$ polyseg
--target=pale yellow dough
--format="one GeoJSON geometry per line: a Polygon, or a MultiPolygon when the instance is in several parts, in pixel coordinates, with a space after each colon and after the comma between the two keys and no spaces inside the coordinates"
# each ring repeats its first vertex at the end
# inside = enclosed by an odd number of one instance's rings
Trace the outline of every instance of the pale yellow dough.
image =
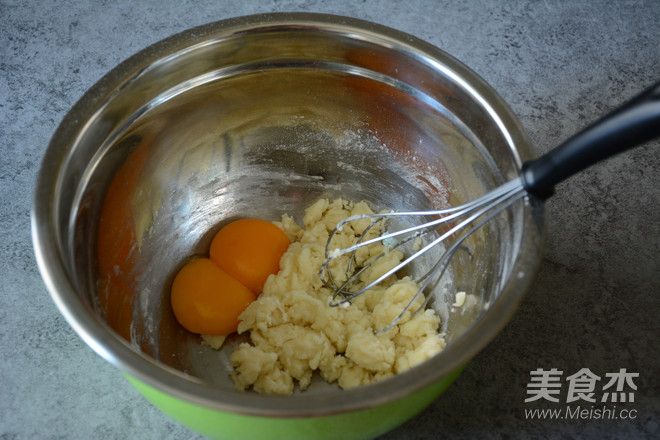
{"type": "MultiPolygon", "coordinates": [[[[418,285],[408,278],[398,279],[393,277],[355,300],[349,307],[330,307],[331,291],[323,286],[319,274],[329,233],[339,221],[350,216],[372,212],[365,202],[353,203],[340,199],[331,202],[322,198],[307,209],[302,229],[286,214],[278,224],[293,243],[281,259],[279,273],[268,278],[262,294],[240,316],[239,333],[249,332],[251,343],[243,343],[232,353],[230,360],[234,368],[232,376],[236,387],[268,394],[292,394],[297,383],[300,390],[305,390],[310,384],[313,372],[317,371],[323,379],[346,389],[368,384],[404,371],[432,357],[445,347],[445,340],[438,334],[439,318],[432,309],[412,317],[406,315],[397,326],[384,333],[375,334],[374,330],[382,329],[394,319],[418,290],[418,285]]],[[[361,283],[369,282],[402,260],[402,253],[393,250],[361,275],[361,283]]],[[[353,243],[368,223],[365,219],[360,225],[345,225],[333,241],[333,247],[345,247],[353,243]]],[[[375,244],[368,249],[359,250],[357,258],[359,264],[383,251],[383,245],[375,244]]],[[[338,258],[332,269],[336,282],[344,280],[347,255],[338,258]]],[[[369,233],[379,234],[375,228],[369,233]]]]}

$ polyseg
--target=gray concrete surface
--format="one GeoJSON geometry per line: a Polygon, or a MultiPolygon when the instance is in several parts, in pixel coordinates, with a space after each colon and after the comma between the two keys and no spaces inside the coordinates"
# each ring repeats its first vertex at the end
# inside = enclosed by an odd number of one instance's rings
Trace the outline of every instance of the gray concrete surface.
{"type": "MultiPolygon", "coordinates": [[[[0,0],[0,303],[0,439],[193,439],[201,438],[157,411],[136,392],[116,369],[107,364],[81,341],[56,310],[36,269],[31,243],[29,209],[40,159],[59,121],[84,91],[112,67],[135,52],[171,34],[193,26],[238,15],[274,11],[304,11],[333,13],[371,20],[413,34],[449,52],[479,73],[508,101],[530,135],[538,154],[547,151],[580,127],[660,78],[660,2],[654,0],[602,1],[569,0],[523,1],[325,1],[319,0],[271,1],[16,1],[0,0]]],[[[561,185],[548,207],[547,246],[542,267],[520,310],[500,335],[471,362],[454,386],[417,417],[382,439],[645,438],[660,438],[660,277],[658,267],[660,256],[660,143],[656,141],[591,169],[561,185]],[[634,402],[616,404],[617,412],[625,408],[628,418],[530,419],[525,412],[533,408],[562,410],[601,405],[566,401],[565,387],[561,402],[524,402],[532,369],[562,369],[565,378],[585,367],[601,377],[621,369],[640,374],[635,379],[634,402]]]]}

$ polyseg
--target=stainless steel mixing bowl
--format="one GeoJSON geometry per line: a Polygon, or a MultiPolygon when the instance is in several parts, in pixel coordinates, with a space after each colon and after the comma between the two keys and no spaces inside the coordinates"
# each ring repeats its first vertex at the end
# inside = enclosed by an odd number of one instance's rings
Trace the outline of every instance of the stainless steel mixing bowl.
{"type": "Polygon", "coordinates": [[[543,207],[529,200],[507,211],[506,216],[477,235],[455,261],[451,278],[438,287],[434,306],[440,313],[449,344],[443,352],[415,369],[373,385],[345,391],[318,381],[305,392],[279,398],[234,390],[228,375],[228,354],[240,338],[235,336],[222,351],[211,350],[177,324],[169,307],[169,287],[174,273],[189,255],[206,253],[213,233],[225,222],[244,216],[277,221],[284,212],[300,219],[303,208],[321,196],[370,201],[376,208],[420,210],[468,201],[518,174],[522,161],[530,158],[530,147],[519,124],[505,103],[484,81],[451,56],[411,36],[373,23],[333,16],[309,14],[271,14],[226,20],[183,32],[142,51],[111,71],[83,96],[58,127],[43,159],[33,209],[33,237],[40,271],[55,302],[72,327],[99,354],[120,369],[156,405],[190,427],[215,438],[368,438],[390,430],[422,409],[443,391],[463,367],[507,322],[531,280],[541,252],[543,207]],[[461,289],[472,295],[476,304],[452,311],[453,294],[461,289]]]}

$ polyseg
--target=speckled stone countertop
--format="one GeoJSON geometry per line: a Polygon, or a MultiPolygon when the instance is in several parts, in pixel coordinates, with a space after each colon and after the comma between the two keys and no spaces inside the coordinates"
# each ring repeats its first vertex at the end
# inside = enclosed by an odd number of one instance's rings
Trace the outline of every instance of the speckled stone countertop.
{"type": "MultiPolygon", "coordinates": [[[[331,13],[366,19],[413,34],[449,52],[476,71],[501,94],[521,120],[540,155],[590,121],[660,79],[660,1],[566,1],[325,1],[321,0],[269,1],[57,1],[0,1],[0,283],[0,439],[159,439],[195,439],[200,437],[153,408],[116,370],[88,348],[67,324],[51,300],[37,270],[30,235],[30,208],[37,170],[51,135],[69,108],[108,70],[140,49],[181,30],[225,18],[261,12],[298,11],[331,13]]],[[[656,141],[590,169],[560,185],[548,206],[546,255],[531,291],[508,326],[474,359],[453,386],[421,414],[382,439],[619,438],[660,438],[660,142],[656,141]],[[604,405],[583,400],[569,403],[565,388],[556,404],[547,400],[525,403],[533,370],[562,370],[562,381],[584,368],[601,377],[595,397],[604,396],[607,374],[628,372],[636,389],[623,380],[621,391],[634,396],[634,402],[606,404],[614,413],[594,414],[604,405]],[[592,411],[583,417],[545,418],[528,414],[533,409],[557,409],[574,414],[578,407],[592,411]]]]}

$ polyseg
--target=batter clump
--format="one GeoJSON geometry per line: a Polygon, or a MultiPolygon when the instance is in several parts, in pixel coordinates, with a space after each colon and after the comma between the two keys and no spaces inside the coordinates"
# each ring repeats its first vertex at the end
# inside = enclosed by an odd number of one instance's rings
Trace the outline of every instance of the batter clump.
{"type": "MultiPolygon", "coordinates": [[[[230,360],[233,366],[232,379],[238,389],[252,389],[260,393],[285,395],[293,393],[296,383],[301,391],[308,387],[316,370],[324,380],[346,389],[368,384],[405,371],[439,353],[447,345],[438,332],[440,318],[430,309],[411,317],[409,312],[398,324],[386,332],[375,334],[374,330],[383,329],[395,318],[418,291],[419,285],[407,277],[399,278],[393,276],[354,300],[349,307],[331,307],[332,291],[323,285],[319,273],[329,235],[338,222],[350,216],[374,213],[365,202],[354,203],[341,199],[331,201],[322,199],[307,208],[301,228],[289,215],[284,215],[278,225],[290,239],[291,244],[281,259],[279,272],[267,279],[261,294],[240,316],[239,333],[249,333],[250,343],[243,343],[232,353],[230,360]]],[[[395,250],[388,253],[360,275],[360,284],[365,285],[399,263],[404,255],[395,250]]],[[[346,225],[333,239],[332,247],[342,248],[352,245],[368,225],[367,220],[346,225]]],[[[331,269],[333,277],[338,284],[345,280],[348,254],[333,262],[331,269]]],[[[384,246],[376,243],[359,251],[356,256],[358,265],[383,252],[384,246]]],[[[367,234],[375,236],[383,231],[373,227],[367,234]]],[[[420,296],[418,306],[425,300],[420,296]]]]}

